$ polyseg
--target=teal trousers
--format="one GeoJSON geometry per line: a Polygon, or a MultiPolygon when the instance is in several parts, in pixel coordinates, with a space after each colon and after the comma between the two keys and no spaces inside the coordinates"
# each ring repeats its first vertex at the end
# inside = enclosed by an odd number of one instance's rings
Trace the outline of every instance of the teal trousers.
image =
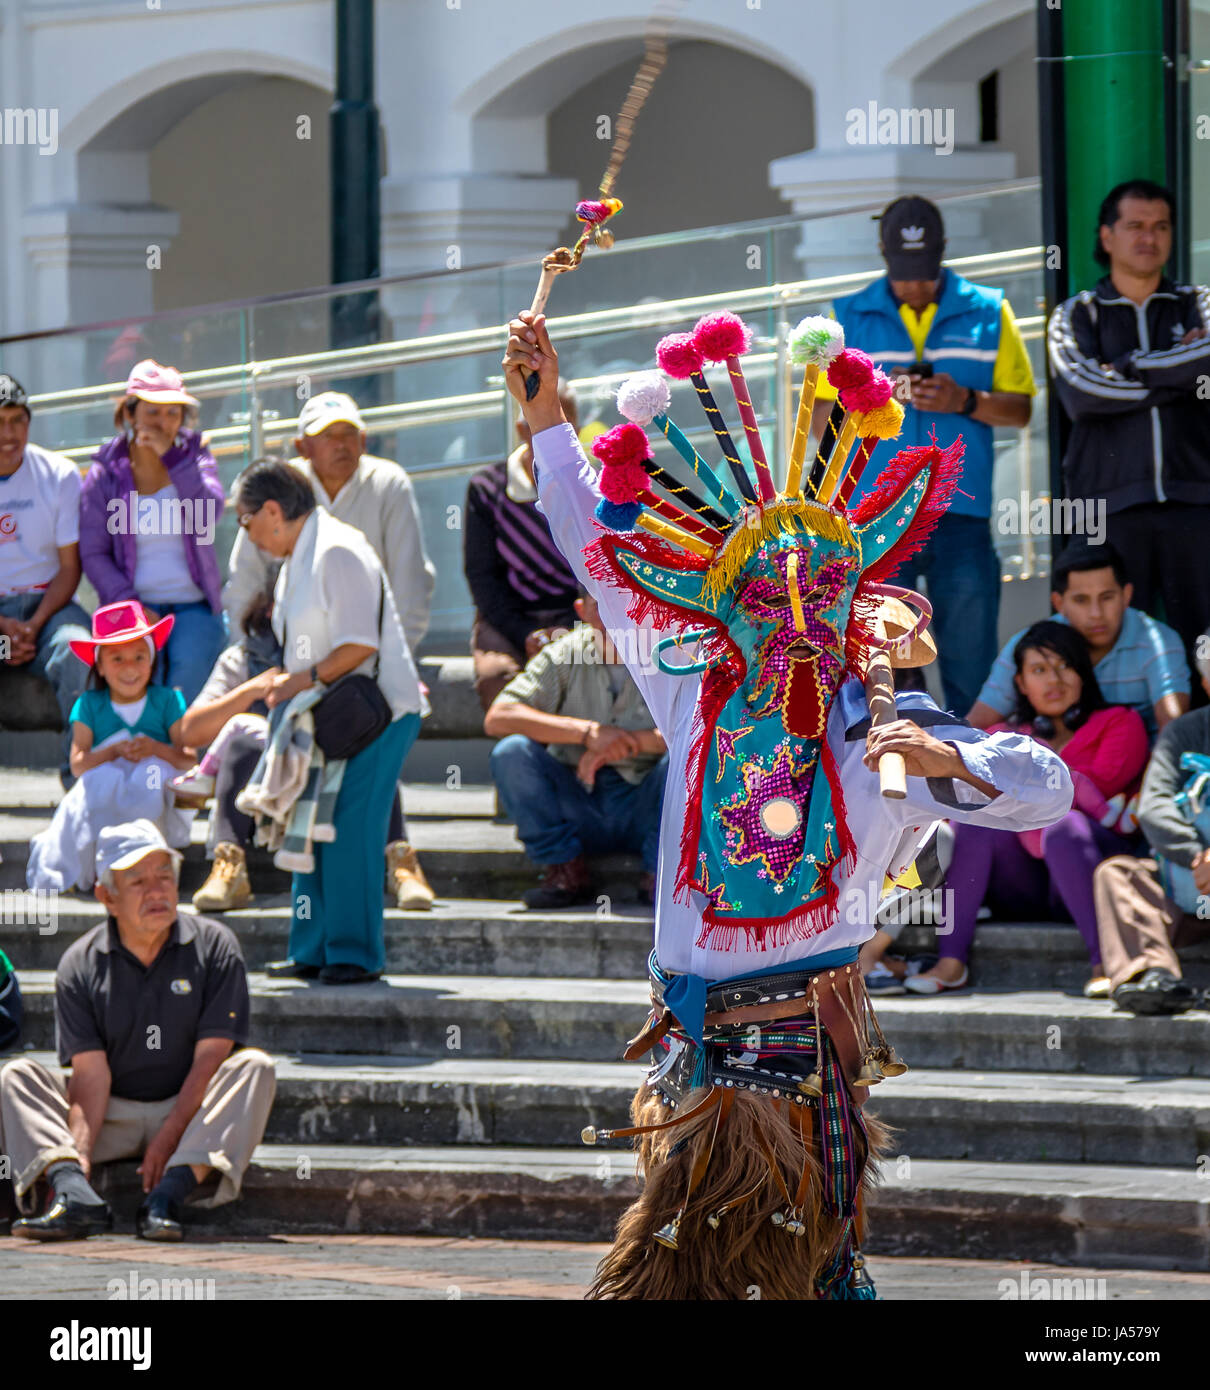
{"type": "Polygon", "coordinates": [[[335,841],[314,843],[315,870],[308,874],[293,874],[289,956],[298,963],[313,966],[352,964],[374,972],[384,970],[383,907],[386,833],[402,764],[419,731],[420,715],[412,712],[392,722],[376,740],[347,762],[334,813],[335,841]]]}

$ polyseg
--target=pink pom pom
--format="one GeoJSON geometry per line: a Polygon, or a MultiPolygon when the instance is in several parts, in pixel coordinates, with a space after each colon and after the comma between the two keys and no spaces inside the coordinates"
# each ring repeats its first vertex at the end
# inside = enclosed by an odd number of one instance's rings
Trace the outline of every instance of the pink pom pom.
{"type": "Polygon", "coordinates": [[[727,312],[703,316],[695,326],[693,337],[703,357],[708,361],[719,362],[733,355],[743,355],[751,345],[752,332],[738,315],[727,312]]]}
{"type": "Polygon", "coordinates": [[[842,405],[847,410],[863,414],[881,407],[891,399],[895,387],[890,377],[876,369],[870,380],[863,385],[842,389],[839,393],[842,405]]]}
{"type": "Polygon", "coordinates": [[[860,350],[849,348],[840,353],[827,369],[828,382],[838,390],[863,386],[871,380],[875,369],[872,359],[860,350]]]}
{"type": "Polygon", "coordinates": [[[702,354],[692,334],[683,333],[668,335],[660,340],[656,347],[656,355],[660,368],[668,375],[676,379],[685,379],[701,369],[702,361],[702,354]]]}
{"type": "Polygon", "coordinates": [[[615,464],[608,464],[602,467],[598,476],[598,484],[603,497],[614,504],[636,502],[640,492],[649,488],[650,480],[646,470],[636,463],[626,462],[615,464]]]}
{"type": "Polygon", "coordinates": [[[596,437],[591,444],[592,452],[605,467],[619,467],[632,466],[642,468],[644,460],[652,457],[649,441],[643,428],[632,422],[625,422],[596,437]]]}
{"type": "Polygon", "coordinates": [[[611,210],[604,202],[592,200],[583,200],[576,205],[575,214],[578,220],[590,225],[601,223],[609,217],[611,210]]]}

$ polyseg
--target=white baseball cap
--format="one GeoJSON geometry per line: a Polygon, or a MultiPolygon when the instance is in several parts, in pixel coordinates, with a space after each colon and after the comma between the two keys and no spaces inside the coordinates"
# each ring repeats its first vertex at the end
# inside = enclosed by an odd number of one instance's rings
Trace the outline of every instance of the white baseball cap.
{"type": "Polygon", "coordinates": [[[127,869],[134,866],[149,854],[159,852],[168,852],[179,867],[183,857],[179,851],[168,846],[159,828],[150,820],[141,819],[103,828],[98,835],[95,863],[96,877],[101,880],[106,871],[127,869]]]}
{"type": "Polygon", "coordinates": [[[325,392],[308,400],[300,413],[298,422],[300,434],[310,437],[320,433],[333,423],[348,422],[360,430],[365,430],[364,421],[353,398],[346,394],[331,392],[325,392]]]}

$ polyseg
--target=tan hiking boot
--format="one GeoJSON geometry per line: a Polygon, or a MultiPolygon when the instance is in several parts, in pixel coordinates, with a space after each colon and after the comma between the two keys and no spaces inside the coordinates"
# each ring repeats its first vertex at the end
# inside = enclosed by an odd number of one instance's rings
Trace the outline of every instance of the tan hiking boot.
{"type": "Polygon", "coordinates": [[[427,881],[415,851],[406,841],[396,841],[387,847],[388,891],[395,895],[397,909],[415,911],[431,910],[436,895],[427,881]]]}
{"type": "Polygon", "coordinates": [[[200,911],[227,911],[247,905],[253,897],[247,872],[244,849],[230,842],[221,842],[216,846],[214,863],[207,881],[193,896],[193,905],[200,911]]]}

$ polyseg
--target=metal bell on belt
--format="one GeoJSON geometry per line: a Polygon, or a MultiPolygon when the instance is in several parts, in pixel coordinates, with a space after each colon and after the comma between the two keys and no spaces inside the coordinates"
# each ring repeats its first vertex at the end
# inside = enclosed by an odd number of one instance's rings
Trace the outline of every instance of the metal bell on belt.
{"type": "Polygon", "coordinates": [[[818,1098],[823,1094],[824,1087],[822,1074],[817,1070],[802,1081],[798,1083],[798,1090],[806,1095],[818,1098]]]}
{"type": "Polygon", "coordinates": [[[870,1087],[880,1082],[883,1078],[883,1072],[875,1052],[871,1051],[866,1053],[861,1067],[853,1083],[856,1087],[870,1087]]]}
{"type": "Polygon", "coordinates": [[[678,1240],[681,1221],[684,1214],[683,1210],[678,1212],[674,1218],[654,1233],[654,1239],[667,1248],[674,1250],[678,1249],[678,1240]]]}

